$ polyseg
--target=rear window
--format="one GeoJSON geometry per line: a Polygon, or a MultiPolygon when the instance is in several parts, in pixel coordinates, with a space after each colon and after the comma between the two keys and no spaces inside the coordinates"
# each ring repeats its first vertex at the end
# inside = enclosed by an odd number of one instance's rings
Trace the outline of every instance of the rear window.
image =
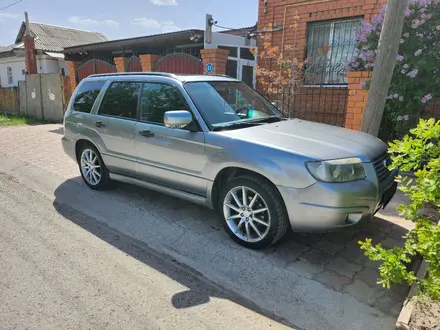
{"type": "Polygon", "coordinates": [[[97,97],[105,83],[105,81],[92,81],[88,82],[84,82],[80,87],[76,96],[73,106],[74,111],[90,113],[91,110],[97,98],[97,97]]]}

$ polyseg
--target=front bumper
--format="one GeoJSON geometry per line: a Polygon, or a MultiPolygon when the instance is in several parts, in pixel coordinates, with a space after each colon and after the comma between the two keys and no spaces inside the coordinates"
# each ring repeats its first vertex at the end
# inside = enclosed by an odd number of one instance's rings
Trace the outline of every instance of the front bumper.
{"type": "Polygon", "coordinates": [[[370,218],[382,207],[386,206],[395,194],[396,190],[397,184],[394,180],[396,173],[392,172],[385,182],[379,183],[375,180],[362,180],[344,183],[327,183],[317,182],[309,187],[302,189],[280,186],[278,188],[284,200],[293,231],[308,232],[325,231],[354,225],[370,218]]]}

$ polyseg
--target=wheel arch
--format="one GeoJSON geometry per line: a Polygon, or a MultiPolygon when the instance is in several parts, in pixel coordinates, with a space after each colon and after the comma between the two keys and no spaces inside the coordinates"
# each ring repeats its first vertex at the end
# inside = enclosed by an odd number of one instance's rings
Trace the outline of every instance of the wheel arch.
{"type": "Polygon", "coordinates": [[[273,187],[277,193],[285,209],[284,200],[275,184],[266,176],[253,170],[235,166],[229,166],[220,170],[217,174],[213,182],[210,194],[211,198],[211,202],[214,210],[218,211],[219,205],[219,200],[220,194],[222,190],[223,184],[229,181],[238,177],[249,176],[257,177],[265,181],[273,187]]]}
{"type": "Polygon", "coordinates": [[[82,148],[86,145],[90,145],[94,147],[101,153],[101,152],[98,146],[94,142],[89,139],[85,138],[80,138],[82,139],[78,139],[75,143],[75,154],[77,162],[79,163],[79,154],[82,148]]]}

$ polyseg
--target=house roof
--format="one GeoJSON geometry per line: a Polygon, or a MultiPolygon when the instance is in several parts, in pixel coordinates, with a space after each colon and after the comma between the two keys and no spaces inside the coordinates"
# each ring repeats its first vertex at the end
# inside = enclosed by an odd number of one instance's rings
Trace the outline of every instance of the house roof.
{"type": "Polygon", "coordinates": [[[234,35],[239,36],[246,36],[246,33],[255,31],[257,29],[257,25],[253,25],[255,26],[246,27],[242,28],[232,29],[221,31],[215,31],[219,33],[234,35]]]}
{"type": "MultiPolygon", "coordinates": [[[[107,41],[108,39],[103,34],[96,32],[91,32],[69,28],[39,23],[31,22],[30,21],[29,26],[31,32],[35,37],[35,46],[37,50],[56,52],[63,52],[64,47],[69,47],[77,45],[107,41]]],[[[22,40],[26,29],[24,21],[20,28],[14,45],[4,47],[0,47],[0,53],[9,52],[13,51],[15,49],[20,49],[24,47],[22,40]]]]}
{"type": "MultiPolygon", "coordinates": [[[[64,54],[70,54],[83,52],[100,51],[114,51],[121,48],[128,50],[132,48],[141,47],[145,48],[154,47],[159,47],[169,45],[180,45],[196,43],[203,43],[205,30],[197,29],[191,29],[187,30],[182,30],[174,32],[135,37],[101,42],[91,43],[64,48],[64,54]]],[[[241,36],[245,36],[247,32],[251,32],[256,30],[256,25],[254,26],[230,30],[221,31],[220,33],[241,36]]]]}
{"type": "Polygon", "coordinates": [[[189,44],[199,42],[197,41],[203,42],[204,32],[203,30],[193,29],[183,30],[174,32],[157,34],[130,38],[106,41],[102,42],[90,43],[83,45],[78,45],[64,48],[64,53],[88,52],[93,51],[113,51],[122,47],[128,49],[139,46],[146,47],[180,44],[189,44]],[[192,38],[196,37],[196,39],[192,38]]]}

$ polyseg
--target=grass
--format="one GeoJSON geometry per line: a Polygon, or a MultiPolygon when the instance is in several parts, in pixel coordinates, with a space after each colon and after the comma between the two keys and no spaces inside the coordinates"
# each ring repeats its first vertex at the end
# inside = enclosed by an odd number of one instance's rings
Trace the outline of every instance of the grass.
{"type": "Polygon", "coordinates": [[[0,114],[0,126],[10,126],[25,125],[40,124],[45,123],[42,121],[37,119],[21,117],[14,116],[8,115],[0,114]]]}

